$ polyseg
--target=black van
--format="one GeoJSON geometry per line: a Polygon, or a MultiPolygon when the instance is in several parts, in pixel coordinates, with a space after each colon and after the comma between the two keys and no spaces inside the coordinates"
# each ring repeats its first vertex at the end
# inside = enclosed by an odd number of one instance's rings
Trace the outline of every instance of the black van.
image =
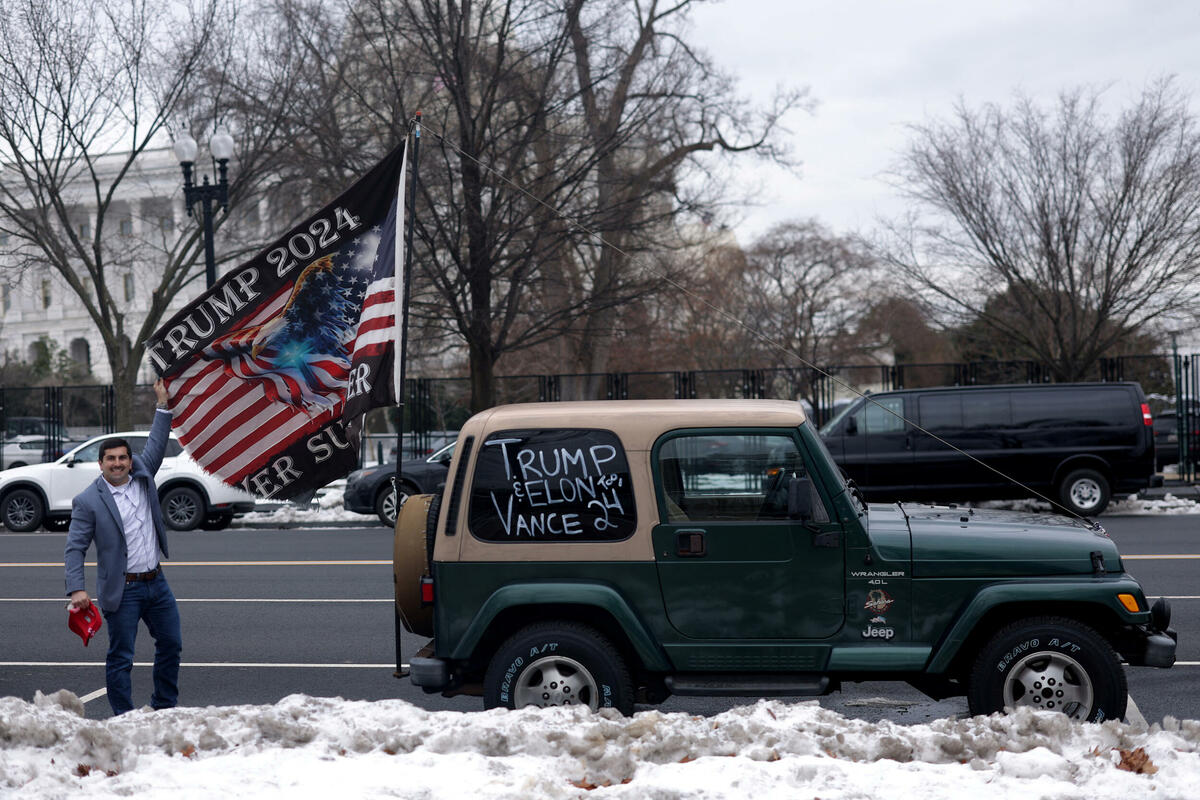
{"type": "Polygon", "coordinates": [[[1132,493],[1162,482],[1155,472],[1155,451],[1152,418],[1141,385],[1132,382],[944,387],[876,393],[855,401],[821,428],[822,436],[837,461],[871,501],[934,499],[941,501],[1033,497],[1031,488],[1082,515],[1095,515],[1105,508],[1113,492],[1132,493]],[[1000,475],[914,427],[914,423],[995,469],[1000,475]]]}

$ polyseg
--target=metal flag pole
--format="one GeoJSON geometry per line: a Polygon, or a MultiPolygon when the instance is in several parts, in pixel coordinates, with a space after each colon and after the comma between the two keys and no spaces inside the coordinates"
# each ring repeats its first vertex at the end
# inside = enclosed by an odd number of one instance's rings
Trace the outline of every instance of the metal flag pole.
{"type": "MultiPolygon", "coordinates": [[[[407,352],[413,233],[412,219],[415,209],[419,159],[421,112],[417,111],[411,126],[413,137],[412,162],[412,177],[408,187],[409,196],[404,220],[405,238],[402,288],[400,301],[401,305],[399,322],[398,373],[396,380],[397,428],[397,455],[395,473],[392,479],[395,499],[396,518],[399,519],[405,406],[407,352]]],[[[403,665],[401,642],[402,626],[399,612],[395,611],[395,633],[396,677],[405,677],[410,671],[403,665]]]]}

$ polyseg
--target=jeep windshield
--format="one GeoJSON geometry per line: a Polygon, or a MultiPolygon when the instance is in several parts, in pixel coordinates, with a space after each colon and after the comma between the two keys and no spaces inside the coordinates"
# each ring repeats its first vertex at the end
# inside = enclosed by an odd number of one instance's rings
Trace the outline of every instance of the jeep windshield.
{"type": "MultiPolygon", "coordinates": [[[[818,435],[812,437],[829,464],[836,468],[833,473],[835,484],[830,493],[835,495],[847,490],[848,484],[844,472],[838,467],[822,436],[818,435]]],[[[854,491],[848,493],[860,512],[866,513],[867,509],[858,492],[854,491]]],[[[826,426],[831,425],[849,410],[850,406],[848,406],[826,426]]]]}

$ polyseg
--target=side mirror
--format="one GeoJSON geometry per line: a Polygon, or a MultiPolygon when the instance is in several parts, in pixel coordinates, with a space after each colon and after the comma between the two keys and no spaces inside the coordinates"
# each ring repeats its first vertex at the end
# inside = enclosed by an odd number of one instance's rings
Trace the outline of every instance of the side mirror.
{"type": "Polygon", "coordinates": [[[793,477],[788,486],[788,518],[795,520],[807,520],[812,518],[812,483],[810,477],[793,477]]]}
{"type": "Polygon", "coordinates": [[[65,465],[69,468],[74,468],[76,461],[75,457],[71,457],[66,460],[65,465]]]}
{"type": "Polygon", "coordinates": [[[857,419],[855,416],[851,415],[846,418],[844,429],[845,435],[856,435],[858,430],[857,419]]]}

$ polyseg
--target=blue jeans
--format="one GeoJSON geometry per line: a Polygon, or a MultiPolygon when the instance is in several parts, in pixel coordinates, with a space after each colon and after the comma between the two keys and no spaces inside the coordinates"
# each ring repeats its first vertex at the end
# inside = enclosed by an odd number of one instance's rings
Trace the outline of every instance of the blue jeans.
{"type": "Polygon", "coordinates": [[[154,691],[149,704],[156,709],[175,707],[178,697],[178,676],[182,646],[180,620],[175,598],[161,571],[152,581],[126,583],[121,604],[116,610],[104,613],[109,632],[109,647],[106,660],[106,681],[107,695],[114,714],[119,715],[132,710],[131,675],[138,622],[143,619],[155,642],[155,658],[153,670],[154,691]]]}

